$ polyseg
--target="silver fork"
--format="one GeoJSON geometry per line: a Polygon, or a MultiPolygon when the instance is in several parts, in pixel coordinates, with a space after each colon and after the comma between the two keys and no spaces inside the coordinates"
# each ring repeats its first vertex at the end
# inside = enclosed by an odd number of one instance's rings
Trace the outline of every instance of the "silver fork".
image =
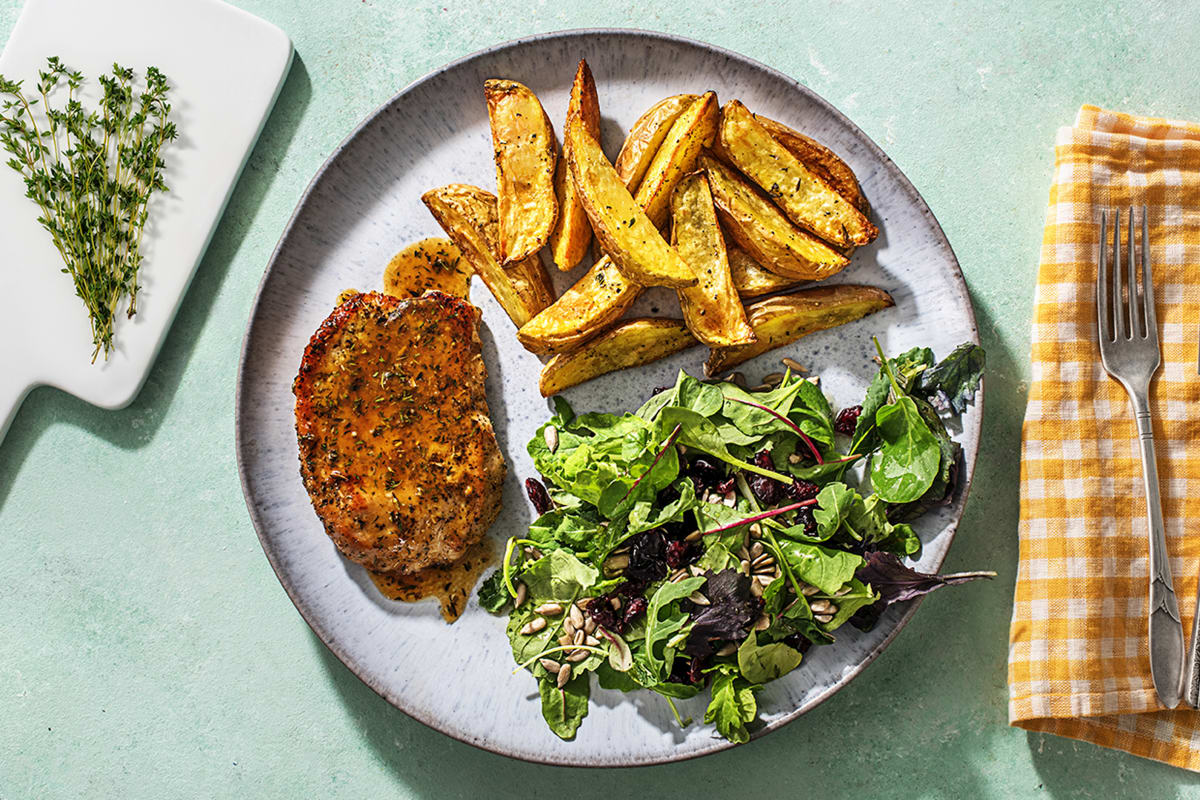
{"type": "Polygon", "coordinates": [[[1122,265],[1120,211],[1114,211],[1111,271],[1107,259],[1108,213],[1101,214],[1101,241],[1096,297],[1101,360],[1109,375],[1120,382],[1128,392],[1134,410],[1141,453],[1149,528],[1149,616],[1148,623],[1151,675],[1159,701],[1168,708],[1175,708],[1182,698],[1184,667],[1184,636],[1173,585],[1165,538],[1148,393],[1151,379],[1161,363],[1149,253],[1147,210],[1142,206],[1141,240],[1135,251],[1134,208],[1130,206],[1125,265],[1122,265]],[[1141,251],[1140,292],[1135,267],[1135,253],[1141,251]]]}

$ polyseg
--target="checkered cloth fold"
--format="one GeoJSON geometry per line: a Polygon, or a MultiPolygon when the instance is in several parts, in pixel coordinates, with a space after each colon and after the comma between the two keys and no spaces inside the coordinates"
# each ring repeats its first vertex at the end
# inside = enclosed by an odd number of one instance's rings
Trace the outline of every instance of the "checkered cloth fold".
{"type": "Polygon", "coordinates": [[[1200,126],[1191,123],[1132,116],[1084,106],[1073,127],[1059,130],[1036,290],[1032,334],[1032,379],[1023,432],[1020,493],[1020,552],[1009,653],[1010,722],[1022,728],[1072,737],[1200,772],[1200,711],[1167,711],[1158,706],[1150,675],[1147,632],[1148,568],[1146,508],[1133,414],[1125,391],[1103,371],[1098,351],[1094,301],[1100,209],[1148,205],[1163,364],[1150,388],[1167,543],[1186,636],[1190,635],[1200,563],[1200,533],[1194,521],[1200,519],[1200,382],[1195,372],[1200,321],[1200,126]]]}

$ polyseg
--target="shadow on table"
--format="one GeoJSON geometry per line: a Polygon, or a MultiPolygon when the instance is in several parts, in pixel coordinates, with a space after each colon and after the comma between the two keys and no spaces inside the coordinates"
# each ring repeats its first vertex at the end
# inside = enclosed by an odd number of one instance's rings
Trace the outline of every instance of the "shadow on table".
{"type": "Polygon", "coordinates": [[[1114,800],[1175,797],[1183,786],[1200,787],[1200,775],[1175,767],[1092,744],[1038,732],[1027,732],[1026,737],[1033,764],[1042,783],[1040,787],[1050,798],[1102,797],[1114,800]]]}
{"type": "Polygon", "coordinates": [[[39,387],[29,394],[0,447],[0,509],[4,504],[19,468],[43,432],[60,421],[86,430],[125,450],[137,450],[152,441],[172,403],[203,326],[232,263],[276,175],[279,162],[266,154],[285,152],[311,99],[311,81],[302,59],[297,52],[276,103],[243,170],[207,250],[186,293],[164,343],[141,391],[129,406],[117,411],[101,409],[53,387],[39,387]]]}

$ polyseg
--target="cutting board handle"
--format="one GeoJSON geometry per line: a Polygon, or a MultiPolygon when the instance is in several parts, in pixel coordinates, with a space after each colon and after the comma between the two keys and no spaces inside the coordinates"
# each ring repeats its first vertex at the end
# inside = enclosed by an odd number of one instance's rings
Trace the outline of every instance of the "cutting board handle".
{"type": "Polygon", "coordinates": [[[0,385],[0,445],[4,438],[24,399],[35,385],[22,380],[16,379],[10,384],[0,385]]]}

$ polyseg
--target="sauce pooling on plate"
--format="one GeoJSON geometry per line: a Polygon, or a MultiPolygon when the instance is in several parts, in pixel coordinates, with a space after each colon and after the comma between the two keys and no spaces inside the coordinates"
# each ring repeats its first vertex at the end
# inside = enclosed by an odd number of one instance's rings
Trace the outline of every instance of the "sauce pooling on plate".
{"type": "Polygon", "coordinates": [[[429,597],[435,597],[439,600],[442,615],[447,622],[454,622],[462,613],[481,573],[496,560],[496,550],[492,540],[486,537],[479,542],[471,546],[461,558],[449,564],[433,566],[414,574],[378,572],[368,571],[371,579],[382,594],[390,599],[408,602],[413,602],[429,597]]]}
{"type": "Polygon", "coordinates": [[[429,238],[417,242],[403,249],[392,258],[385,270],[383,280],[384,293],[402,298],[419,296],[430,290],[437,290],[456,297],[468,298],[471,271],[456,245],[446,238],[429,238]]]}

